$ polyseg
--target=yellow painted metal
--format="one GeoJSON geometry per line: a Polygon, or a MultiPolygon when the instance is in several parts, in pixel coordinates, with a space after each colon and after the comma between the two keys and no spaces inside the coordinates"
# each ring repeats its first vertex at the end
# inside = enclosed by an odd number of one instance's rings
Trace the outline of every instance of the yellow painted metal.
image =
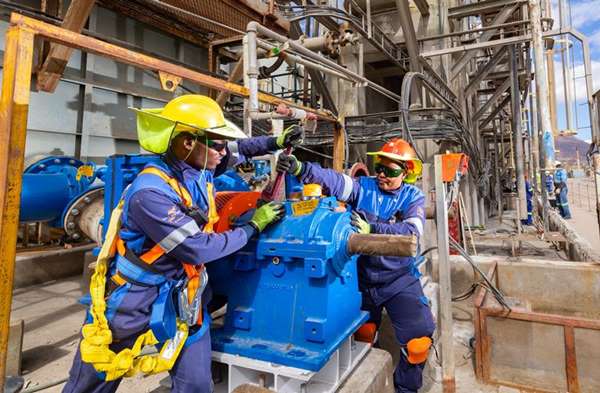
{"type": "Polygon", "coordinates": [[[2,93],[0,97],[0,237],[0,304],[0,387],[4,386],[4,381],[8,336],[10,317],[18,225],[27,120],[29,103],[34,35],[31,30],[14,26],[9,28],[6,37],[2,86],[2,93]]]}

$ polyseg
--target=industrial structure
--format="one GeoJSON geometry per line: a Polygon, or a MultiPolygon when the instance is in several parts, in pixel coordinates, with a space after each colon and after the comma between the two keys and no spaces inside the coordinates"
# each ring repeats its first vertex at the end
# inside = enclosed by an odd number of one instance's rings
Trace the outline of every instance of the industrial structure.
{"type": "MultiPolygon", "coordinates": [[[[215,232],[229,230],[235,220],[256,207],[261,194],[285,201],[285,218],[237,253],[207,269],[215,295],[226,299],[227,306],[213,312],[213,378],[217,391],[233,391],[245,384],[278,392],[392,391],[389,355],[367,369],[381,351],[354,339],[354,332],[370,318],[361,308],[356,255],[414,256],[438,327],[432,341],[440,356],[430,355],[428,366],[438,378],[420,391],[474,392],[500,385],[533,391],[599,392],[600,374],[593,369],[600,357],[600,315],[597,310],[600,250],[551,207],[554,194],[546,185],[556,173],[556,137],[574,134],[588,123],[592,139],[586,156],[593,186],[594,232],[600,225],[600,94],[594,95],[589,41],[570,24],[570,3],[566,0],[499,0],[434,2],[423,0],[284,1],[280,0],[18,0],[0,2],[2,96],[0,102],[0,385],[8,391],[37,391],[17,383],[23,347],[35,351],[32,315],[25,315],[16,304],[43,284],[81,275],[86,286],[108,230],[110,217],[125,191],[144,167],[160,159],[142,150],[136,131],[136,115],[130,108],[159,108],[175,97],[191,93],[212,96],[228,118],[249,136],[280,135],[290,124],[302,123],[305,136],[295,155],[356,178],[373,174],[373,161],[365,155],[396,136],[410,142],[423,164],[423,175],[417,184],[426,198],[427,223],[418,245],[415,237],[354,233],[349,214],[333,196],[311,195],[288,175],[281,194],[275,168],[277,154],[255,157],[214,179],[220,220],[215,232]],[[469,380],[457,378],[455,359],[457,330],[454,303],[467,304],[474,366],[467,364],[469,380]],[[574,88],[573,52],[582,59],[585,100],[581,103],[574,88]],[[559,128],[556,69],[561,69],[565,127],[559,128]]],[[[69,374],[50,358],[31,377],[41,388],[58,389],[69,374]]],[[[399,353],[397,343],[386,344],[385,323],[379,333],[382,347],[399,353]]],[[[175,325],[164,329],[174,335],[175,325]]]]}

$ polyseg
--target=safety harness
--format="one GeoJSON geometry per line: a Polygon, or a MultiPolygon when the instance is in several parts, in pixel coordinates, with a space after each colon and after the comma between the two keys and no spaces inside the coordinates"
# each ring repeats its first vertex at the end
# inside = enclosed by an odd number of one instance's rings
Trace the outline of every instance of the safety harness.
{"type": "MultiPolygon", "coordinates": [[[[142,255],[138,256],[128,249],[119,234],[122,224],[122,215],[124,204],[124,197],[112,212],[107,232],[97,260],[94,273],[91,278],[90,287],[91,305],[88,312],[91,322],[84,325],[82,329],[83,338],[80,345],[81,358],[84,362],[92,364],[107,382],[139,373],[154,374],[170,370],[173,366],[187,339],[190,326],[202,325],[203,317],[201,302],[201,295],[206,285],[208,277],[203,264],[197,265],[182,263],[187,277],[181,281],[169,280],[154,267],[153,263],[166,253],[158,244],[142,255]],[[157,286],[159,294],[153,306],[149,330],[137,337],[132,347],[124,349],[117,353],[108,348],[113,341],[108,319],[106,315],[107,307],[105,295],[107,280],[107,274],[112,261],[116,262],[116,272],[110,279],[119,286],[129,283],[145,286],[157,286]],[[158,354],[140,355],[144,347],[163,343],[158,354]],[[173,290],[178,291],[179,315],[176,314],[172,300],[173,290]]],[[[189,193],[177,180],[156,167],[147,167],[139,175],[156,175],[170,186],[179,197],[184,208],[197,221],[193,213],[198,213],[189,193]]],[[[217,213],[212,184],[207,182],[208,206],[208,219],[203,221],[203,232],[210,234],[219,218],[217,213]]]]}

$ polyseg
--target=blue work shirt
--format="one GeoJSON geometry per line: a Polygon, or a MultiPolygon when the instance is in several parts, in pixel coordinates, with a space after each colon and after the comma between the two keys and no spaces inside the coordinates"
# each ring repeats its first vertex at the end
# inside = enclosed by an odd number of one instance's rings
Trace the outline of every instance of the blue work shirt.
{"type": "MultiPolygon", "coordinates": [[[[325,193],[336,197],[364,215],[371,226],[371,233],[402,235],[415,235],[419,238],[422,236],[425,222],[425,196],[417,187],[405,183],[399,188],[393,191],[382,191],[379,187],[375,178],[369,177],[362,177],[355,179],[330,169],[325,169],[316,164],[310,163],[303,163],[303,167],[299,177],[302,184],[317,183],[322,185],[325,193]]],[[[402,290],[418,280],[414,266],[415,258],[408,257],[360,256],[358,260],[359,284],[361,291],[368,291],[372,298],[377,304],[381,304],[402,290]]]]}
{"type": "Polygon", "coordinates": [[[554,175],[554,183],[557,184],[566,183],[568,178],[566,170],[563,168],[557,168],[554,175]]]}
{"type": "MultiPolygon", "coordinates": [[[[156,260],[152,266],[170,279],[182,279],[185,275],[182,263],[199,264],[212,262],[236,252],[246,245],[254,230],[248,225],[237,228],[221,233],[204,233],[195,222],[182,208],[181,204],[167,185],[163,190],[153,187],[138,186],[135,182],[147,182],[144,177],[152,176],[156,180],[157,176],[146,174],[136,178],[126,193],[126,202],[122,217],[122,226],[119,234],[128,248],[139,256],[149,250],[156,244],[163,242],[169,245],[166,253],[156,260]]],[[[158,166],[168,174],[177,179],[187,190],[191,196],[194,204],[208,216],[208,192],[206,184],[225,171],[228,165],[235,164],[253,156],[266,154],[277,149],[274,137],[256,137],[228,143],[226,154],[215,171],[195,169],[181,160],[163,160],[158,166]]],[[[147,327],[153,303],[158,295],[157,287],[140,286],[128,283],[129,288],[116,294],[108,303],[113,309],[110,323],[114,338],[121,339],[138,333],[147,327]]],[[[202,300],[205,306],[210,299],[210,290],[206,290],[202,300]]]]}

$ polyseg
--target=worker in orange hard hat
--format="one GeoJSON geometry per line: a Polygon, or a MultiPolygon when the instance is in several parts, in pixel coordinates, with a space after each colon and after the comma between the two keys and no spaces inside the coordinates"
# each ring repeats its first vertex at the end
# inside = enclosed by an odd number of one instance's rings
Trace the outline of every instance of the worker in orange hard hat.
{"type": "MultiPolygon", "coordinates": [[[[344,202],[353,209],[352,223],[359,233],[411,235],[422,236],[425,222],[425,198],[423,192],[413,185],[422,173],[422,163],[415,151],[406,141],[396,138],[385,143],[379,151],[367,153],[374,157],[376,176],[353,179],[349,176],[308,162],[300,162],[295,156],[281,154],[277,164],[277,171],[285,171],[296,176],[305,184],[314,183],[321,184],[326,192],[344,202]]],[[[381,321],[382,309],[386,309],[402,348],[400,360],[394,374],[395,392],[415,392],[422,386],[422,370],[426,361],[435,327],[428,300],[423,293],[414,257],[378,257],[365,255],[358,258],[359,286],[363,296],[363,309],[370,312],[370,324],[360,331],[363,336],[372,336],[381,321]]]]}

